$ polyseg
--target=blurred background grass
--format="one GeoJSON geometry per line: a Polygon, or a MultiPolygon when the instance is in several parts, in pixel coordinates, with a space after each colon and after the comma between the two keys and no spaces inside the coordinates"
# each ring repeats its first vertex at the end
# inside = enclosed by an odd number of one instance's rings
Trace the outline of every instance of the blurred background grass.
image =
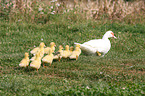
{"type": "Polygon", "coordinates": [[[74,21],[78,22],[78,20],[82,21],[83,20],[89,19],[102,20],[105,22],[106,19],[112,20],[112,22],[118,20],[116,21],[121,21],[123,20],[128,23],[142,22],[143,24],[144,20],[145,16],[144,17],[145,8],[145,4],[144,0],[51,0],[53,1],[47,0],[1,0],[0,3],[0,17],[2,20],[4,19],[8,21],[15,22],[23,22],[36,23],[40,23],[44,24],[53,22],[53,18],[56,17],[61,16],[61,20],[62,20],[66,19],[70,21],[74,21]]]}

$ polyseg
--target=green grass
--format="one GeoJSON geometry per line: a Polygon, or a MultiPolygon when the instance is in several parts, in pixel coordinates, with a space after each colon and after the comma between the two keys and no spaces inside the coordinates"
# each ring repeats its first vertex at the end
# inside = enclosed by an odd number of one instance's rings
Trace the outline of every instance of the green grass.
{"type": "Polygon", "coordinates": [[[54,95],[58,96],[63,95],[73,95],[78,96],[83,95],[87,96],[94,95],[104,95],[108,96],[117,95],[125,96],[129,95],[134,96],[141,96],[145,95],[145,59],[144,61],[145,53],[145,24],[138,24],[114,23],[109,23],[102,24],[98,22],[92,21],[74,22],[65,20],[54,19],[58,22],[51,22],[45,25],[39,24],[30,24],[21,22],[17,23],[0,22],[0,94],[7,95],[31,95],[35,96],[40,95],[48,95],[52,96],[54,95]],[[73,60],[66,60],[64,59],[59,62],[53,62],[53,66],[45,68],[42,66],[40,67],[39,72],[30,68],[19,68],[18,64],[24,56],[24,52],[30,52],[34,45],[38,47],[42,38],[47,47],[52,40],[57,44],[56,50],[58,49],[58,45],[62,44],[64,46],[67,44],[73,46],[73,42],[78,42],[82,43],[89,40],[97,38],[102,38],[103,34],[108,30],[112,30],[115,34],[118,39],[110,39],[112,46],[110,51],[103,58],[95,56],[87,56],[82,53],[77,61],[73,60]]]}

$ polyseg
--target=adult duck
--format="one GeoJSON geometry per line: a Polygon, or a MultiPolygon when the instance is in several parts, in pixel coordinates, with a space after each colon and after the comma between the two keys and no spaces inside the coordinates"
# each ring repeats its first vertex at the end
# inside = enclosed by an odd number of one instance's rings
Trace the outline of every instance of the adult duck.
{"type": "Polygon", "coordinates": [[[79,44],[82,51],[87,54],[90,55],[95,55],[102,56],[102,57],[110,50],[111,46],[110,40],[108,38],[112,37],[117,38],[113,35],[115,34],[111,31],[107,31],[104,35],[102,39],[96,39],[85,42],[83,44],[77,43],[73,43],[75,44],[79,44]]]}

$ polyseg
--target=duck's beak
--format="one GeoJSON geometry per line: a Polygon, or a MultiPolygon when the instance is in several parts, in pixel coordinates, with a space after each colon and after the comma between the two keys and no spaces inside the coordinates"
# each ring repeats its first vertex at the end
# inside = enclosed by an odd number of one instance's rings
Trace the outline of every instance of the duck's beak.
{"type": "Polygon", "coordinates": [[[113,36],[116,40],[118,38],[114,36],[113,36]]]}
{"type": "Polygon", "coordinates": [[[113,36],[116,40],[117,39],[114,35],[113,31],[111,34],[112,34],[112,38],[113,36]]]}

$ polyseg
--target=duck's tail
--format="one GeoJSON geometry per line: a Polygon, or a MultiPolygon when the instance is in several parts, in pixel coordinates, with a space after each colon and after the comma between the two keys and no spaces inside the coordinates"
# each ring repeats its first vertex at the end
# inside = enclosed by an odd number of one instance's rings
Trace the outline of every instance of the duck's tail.
{"type": "Polygon", "coordinates": [[[74,42],[75,45],[79,44],[80,45],[82,44],[74,42]]]}
{"type": "Polygon", "coordinates": [[[87,54],[91,54],[95,52],[95,49],[93,48],[89,45],[77,43],[74,43],[75,45],[78,44],[80,45],[80,49],[87,54]]]}
{"type": "Polygon", "coordinates": [[[74,42],[75,45],[78,45],[76,44],[80,45],[81,50],[85,50],[87,46],[86,45],[74,42]]]}
{"type": "Polygon", "coordinates": [[[25,64],[21,63],[18,65],[21,67],[26,67],[25,64]]]}
{"type": "Polygon", "coordinates": [[[75,45],[79,45],[80,47],[81,50],[83,45],[83,44],[78,43],[74,42],[75,45]]]}

